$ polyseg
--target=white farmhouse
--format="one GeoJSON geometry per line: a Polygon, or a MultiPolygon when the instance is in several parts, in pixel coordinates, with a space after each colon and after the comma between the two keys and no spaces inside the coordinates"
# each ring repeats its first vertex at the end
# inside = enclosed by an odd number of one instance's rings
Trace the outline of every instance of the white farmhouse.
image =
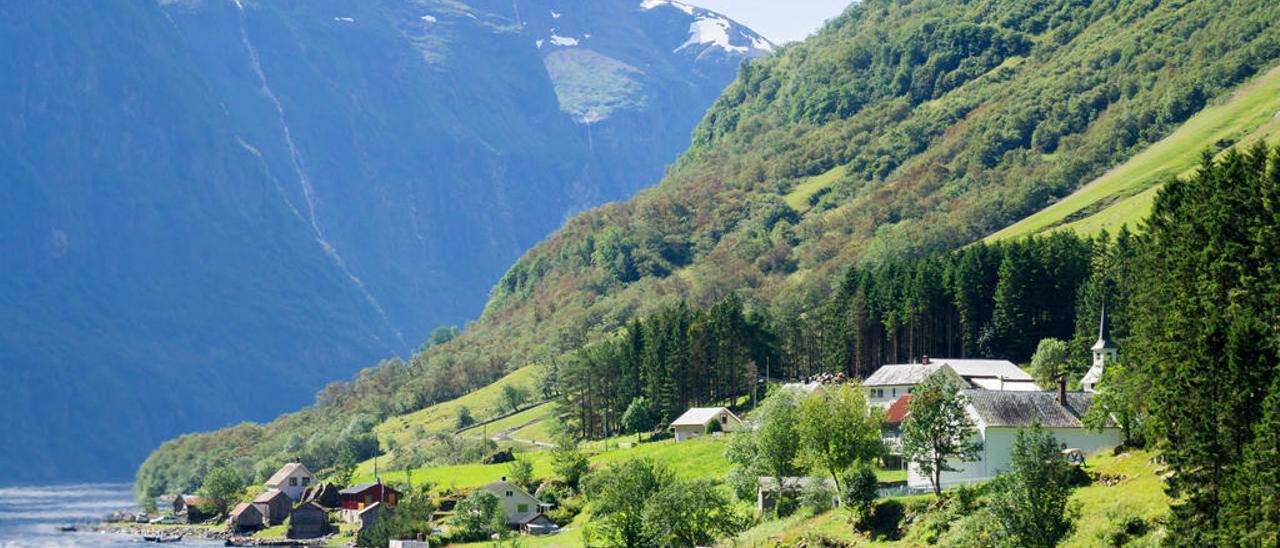
{"type": "Polygon", "coordinates": [[[516,484],[509,481],[504,475],[500,480],[492,482],[484,486],[483,489],[491,492],[500,499],[505,519],[508,526],[514,528],[519,527],[550,510],[551,505],[541,501],[516,484]]]}
{"type": "MultiPolygon", "coordinates": [[[[962,392],[968,400],[966,411],[977,428],[976,439],[984,444],[977,460],[969,462],[953,460],[949,464],[958,471],[941,473],[941,483],[944,488],[990,480],[1009,469],[1012,445],[1019,431],[1031,427],[1036,420],[1043,429],[1053,434],[1063,449],[1077,449],[1085,455],[1092,455],[1118,446],[1122,440],[1121,430],[1112,423],[1100,431],[1086,429],[1080,420],[1092,403],[1092,395],[1087,393],[1068,393],[1061,382],[1057,392],[1036,392],[969,390],[962,392]]],[[[926,489],[932,486],[930,479],[913,464],[908,467],[908,485],[913,488],[926,489]]]]}
{"type": "Polygon", "coordinates": [[[294,503],[300,501],[303,491],[313,482],[313,474],[300,462],[292,462],[286,464],[267,480],[265,484],[268,490],[276,490],[286,493],[294,503]]]}
{"type": "Polygon", "coordinates": [[[691,408],[670,424],[677,442],[703,435],[713,422],[718,423],[720,431],[729,432],[735,430],[742,422],[739,418],[725,407],[709,407],[705,408],[691,408]]]}
{"type": "Polygon", "coordinates": [[[913,388],[931,374],[941,371],[950,376],[962,387],[996,391],[1039,391],[1032,376],[1011,362],[1004,360],[972,359],[931,359],[925,355],[920,363],[884,365],[862,383],[868,394],[868,404],[887,408],[900,397],[910,393],[913,388]]]}

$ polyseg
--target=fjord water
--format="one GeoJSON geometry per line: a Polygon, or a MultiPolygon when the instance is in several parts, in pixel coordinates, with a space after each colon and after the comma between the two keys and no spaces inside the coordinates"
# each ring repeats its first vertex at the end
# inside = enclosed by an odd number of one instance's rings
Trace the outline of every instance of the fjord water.
{"type": "MultiPolygon", "coordinates": [[[[23,547],[50,547],[97,546],[142,543],[142,539],[136,536],[86,532],[63,533],[58,530],[59,525],[94,525],[107,513],[135,508],[134,497],[129,484],[75,484],[71,485],[8,487],[0,488],[0,548],[23,547]]],[[[209,542],[184,542],[175,544],[184,546],[215,545],[209,542]]]]}

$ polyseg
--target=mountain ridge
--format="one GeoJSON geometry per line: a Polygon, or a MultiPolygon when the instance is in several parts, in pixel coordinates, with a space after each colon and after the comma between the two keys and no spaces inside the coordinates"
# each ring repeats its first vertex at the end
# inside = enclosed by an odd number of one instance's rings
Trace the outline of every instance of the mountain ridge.
{"type": "Polygon", "coordinates": [[[934,254],[966,244],[1051,202],[1162,138],[1212,101],[1273,66],[1280,57],[1280,42],[1265,31],[1280,9],[1262,2],[1149,3],[1045,1],[1035,5],[1001,0],[896,2],[869,0],[856,4],[811,38],[747,64],[697,127],[691,148],[679,158],[662,182],[625,202],[607,204],[572,218],[564,227],[526,252],[494,287],[484,312],[457,340],[415,355],[408,363],[383,363],[353,382],[335,386],[322,403],[280,422],[255,427],[265,442],[241,444],[229,431],[171,442],[156,452],[138,474],[141,490],[164,489],[175,479],[172,463],[198,443],[275,459],[283,431],[293,428],[333,437],[339,434],[318,424],[342,418],[398,416],[401,411],[376,407],[410,394],[418,400],[404,411],[453,398],[528,364],[551,364],[589,342],[611,336],[631,319],[680,301],[702,308],[736,294],[751,308],[799,330],[819,328],[807,309],[830,292],[845,267],[934,254]]]}
{"type": "MultiPolygon", "coordinates": [[[[0,185],[11,197],[0,225],[0,251],[16,263],[0,275],[0,363],[18,382],[11,419],[0,433],[23,450],[0,457],[0,473],[14,481],[117,479],[134,469],[149,447],[182,432],[271,417],[307,404],[324,383],[384,357],[408,354],[437,326],[460,323],[480,308],[492,283],[518,254],[577,212],[603,201],[621,199],[658,177],[682,147],[701,113],[734,75],[739,61],[762,50],[714,52],[716,44],[677,53],[697,18],[675,10],[642,10],[637,2],[386,0],[364,2],[179,1],[142,2],[117,9],[91,3],[5,5],[0,40],[13,52],[0,67],[5,78],[0,185]],[[518,22],[513,5],[593,35],[555,48],[633,67],[617,76],[623,86],[575,92],[589,104],[611,103],[611,110],[584,124],[563,108],[556,80],[583,70],[569,62],[548,73],[545,29],[518,22]],[[58,444],[40,433],[57,430],[83,442],[58,444]],[[629,100],[612,101],[621,88],[629,100]]],[[[757,36],[735,24],[740,36],[757,36]]]]}

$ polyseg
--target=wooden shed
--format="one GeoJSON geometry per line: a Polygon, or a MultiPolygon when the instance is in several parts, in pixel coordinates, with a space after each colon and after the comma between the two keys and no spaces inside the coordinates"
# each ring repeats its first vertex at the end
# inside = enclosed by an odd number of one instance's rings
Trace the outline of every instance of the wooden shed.
{"type": "Polygon", "coordinates": [[[254,499],[253,503],[263,515],[268,526],[278,525],[284,522],[291,512],[293,505],[292,501],[288,495],[281,491],[277,490],[270,490],[263,493],[254,499]]]}
{"type": "Polygon", "coordinates": [[[327,535],[330,531],[329,517],[324,508],[314,502],[306,502],[295,507],[292,511],[286,536],[290,539],[307,539],[321,537],[327,535]]]}
{"type": "Polygon", "coordinates": [[[173,513],[176,519],[179,523],[190,524],[201,523],[212,517],[199,508],[205,504],[205,500],[195,495],[185,494],[181,494],[176,497],[173,504],[173,513]]]}
{"type": "Polygon", "coordinates": [[[254,532],[263,528],[265,524],[264,516],[257,506],[251,503],[240,503],[233,509],[228,518],[228,524],[229,528],[233,533],[242,534],[254,532]]]}

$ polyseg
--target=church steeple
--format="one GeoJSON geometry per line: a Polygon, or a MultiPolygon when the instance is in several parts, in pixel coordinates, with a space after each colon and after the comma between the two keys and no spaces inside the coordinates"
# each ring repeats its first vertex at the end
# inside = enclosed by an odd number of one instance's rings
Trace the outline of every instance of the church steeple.
{"type": "Polygon", "coordinates": [[[1105,367],[1117,361],[1118,347],[1109,340],[1109,325],[1106,313],[1106,303],[1104,297],[1101,312],[1098,341],[1091,347],[1092,357],[1092,366],[1081,381],[1085,392],[1094,392],[1103,375],[1105,367]]]}

